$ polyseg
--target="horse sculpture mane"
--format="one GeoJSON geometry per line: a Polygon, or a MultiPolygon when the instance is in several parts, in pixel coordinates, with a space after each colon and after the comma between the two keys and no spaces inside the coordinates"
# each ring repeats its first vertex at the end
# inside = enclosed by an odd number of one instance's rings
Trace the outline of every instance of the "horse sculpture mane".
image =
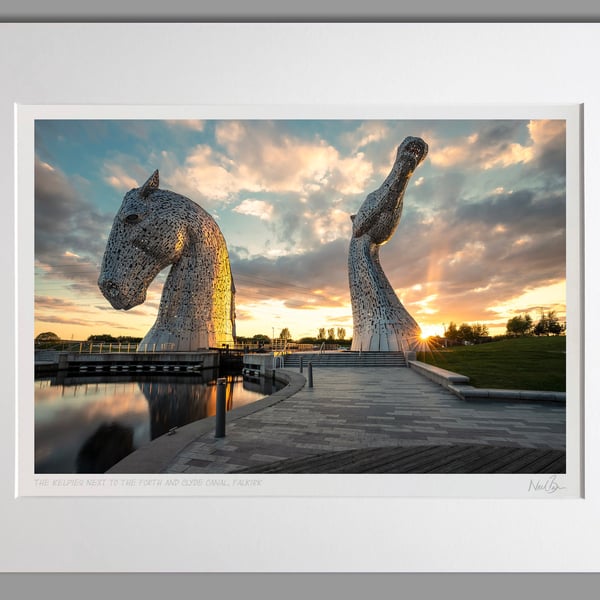
{"type": "Polygon", "coordinates": [[[159,174],[157,169],[142,187],[131,189],[125,196],[112,226],[103,259],[98,284],[103,294],[115,309],[127,310],[145,301],[147,288],[161,270],[172,265],[164,286],[156,322],[139,345],[140,350],[156,350],[191,351],[233,343],[235,332],[234,288],[226,243],[218,226],[212,217],[196,203],[185,197],[172,191],[159,189],[159,174]]]}
{"type": "Polygon", "coordinates": [[[352,216],[353,228],[348,259],[349,282],[353,316],[353,334],[352,351],[402,351],[404,346],[413,346],[420,333],[420,327],[398,299],[381,266],[379,259],[379,248],[392,237],[399,223],[402,211],[404,194],[409,180],[414,171],[427,155],[428,146],[421,138],[407,137],[398,148],[395,162],[389,175],[379,189],[369,194],[361,206],[357,214],[352,216]]]}

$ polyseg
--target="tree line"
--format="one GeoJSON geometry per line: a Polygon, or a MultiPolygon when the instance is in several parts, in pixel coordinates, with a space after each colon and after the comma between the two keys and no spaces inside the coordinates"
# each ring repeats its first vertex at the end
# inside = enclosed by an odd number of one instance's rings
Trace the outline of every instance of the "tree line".
{"type": "Polygon", "coordinates": [[[542,311],[541,316],[538,322],[534,324],[532,317],[528,314],[515,316],[507,321],[506,328],[506,335],[513,337],[521,337],[533,335],[540,336],[559,335],[566,331],[566,324],[561,324],[558,319],[555,311],[550,311],[546,314],[542,311]]]}
{"type": "MultiPolygon", "coordinates": [[[[281,330],[277,339],[304,344],[314,344],[324,342],[349,342],[346,338],[346,330],[344,327],[330,328],[318,328],[316,336],[306,336],[295,340],[289,328],[286,327],[281,330]]],[[[247,337],[237,336],[237,342],[241,344],[250,343],[270,343],[272,338],[264,334],[257,334],[251,337],[247,337]]]]}
{"type": "Polygon", "coordinates": [[[445,330],[445,339],[453,343],[479,343],[491,340],[487,326],[480,323],[471,324],[465,323],[458,325],[453,322],[451,322],[445,330]]]}

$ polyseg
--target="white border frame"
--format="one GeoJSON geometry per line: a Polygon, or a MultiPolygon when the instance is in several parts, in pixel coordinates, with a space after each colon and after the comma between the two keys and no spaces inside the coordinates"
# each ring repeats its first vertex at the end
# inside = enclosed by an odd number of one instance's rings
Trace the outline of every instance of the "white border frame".
{"type": "MultiPolygon", "coordinates": [[[[444,104],[584,104],[586,197],[598,197],[599,175],[593,168],[600,155],[600,93],[592,72],[599,47],[598,26],[575,24],[255,25],[99,25],[1,25],[1,49],[15,60],[1,67],[4,82],[9,82],[0,93],[3,134],[0,149],[5,181],[12,181],[12,104],[146,104],[150,93],[154,104],[172,105],[174,96],[184,104],[314,104],[396,105],[400,96],[404,105],[427,105],[443,96],[444,104]],[[411,61],[398,76],[398,57],[408,54],[411,61]],[[117,76],[123,64],[133,76],[129,79],[117,76]],[[142,43],[149,39],[169,40],[155,45],[142,43]],[[161,87],[157,73],[170,83],[161,87]]],[[[488,499],[324,498],[15,498],[10,476],[0,483],[0,507],[7,520],[0,561],[5,570],[54,571],[475,571],[596,571],[600,564],[594,534],[600,526],[598,409],[589,399],[594,390],[586,381],[585,445],[586,497],[552,502],[488,499]]],[[[4,473],[14,473],[14,407],[3,405],[0,422],[4,473]]],[[[586,253],[597,254],[598,236],[591,235],[599,221],[595,203],[585,203],[586,253]]],[[[8,243],[3,255],[12,256],[11,219],[5,219],[2,240],[8,243]]],[[[586,315],[586,340],[598,335],[598,318],[586,315]]],[[[597,296],[597,284],[587,272],[585,298],[597,296]]],[[[598,352],[586,345],[585,364],[593,364],[598,352]]],[[[3,364],[13,364],[12,345],[6,345],[3,364]]]]}
{"type": "Polygon", "coordinates": [[[360,497],[373,496],[488,498],[540,498],[555,499],[582,496],[581,458],[582,450],[581,429],[582,399],[579,386],[581,379],[580,324],[581,314],[580,244],[581,172],[580,109],[579,105],[529,107],[486,106],[422,107],[375,107],[328,106],[322,107],[272,106],[251,107],[217,106],[162,107],[150,106],[32,106],[16,105],[17,188],[17,296],[17,330],[23,342],[17,339],[18,357],[17,495],[34,496],[352,496],[360,497]],[[33,347],[27,340],[33,339],[33,240],[35,216],[34,211],[34,148],[32,142],[36,120],[55,119],[322,119],[324,113],[328,119],[439,120],[470,119],[560,119],[566,121],[567,181],[566,192],[567,256],[567,322],[569,326],[567,361],[567,465],[566,474],[540,476],[522,475],[389,475],[265,475],[244,476],[228,474],[79,475],[34,475],[34,398],[30,383],[33,379],[33,347]]]}

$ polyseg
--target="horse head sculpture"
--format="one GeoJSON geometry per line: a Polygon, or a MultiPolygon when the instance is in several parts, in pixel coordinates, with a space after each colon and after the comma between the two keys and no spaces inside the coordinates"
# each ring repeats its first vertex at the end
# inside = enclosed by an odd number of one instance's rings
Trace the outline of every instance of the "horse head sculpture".
{"type": "Polygon", "coordinates": [[[161,270],[172,264],[164,286],[156,322],[139,345],[140,350],[163,350],[190,351],[233,343],[235,332],[235,292],[225,240],[215,220],[195,202],[175,192],[159,189],[159,174],[157,169],[141,187],[130,190],[125,196],[112,226],[103,259],[98,284],[104,296],[115,309],[129,310],[145,301],[148,287],[161,270]]]}
{"type": "Polygon", "coordinates": [[[404,194],[409,181],[415,170],[427,156],[428,146],[421,138],[407,137],[398,148],[396,158],[388,176],[378,189],[367,196],[356,215],[352,215],[352,237],[350,242],[348,260],[349,283],[353,317],[353,335],[352,350],[363,351],[400,351],[414,344],[420,333],[420,327],[398,299],[381,266],[379,258],[379,248],[391,238],[397,229],[402,212],[404,194]]]}

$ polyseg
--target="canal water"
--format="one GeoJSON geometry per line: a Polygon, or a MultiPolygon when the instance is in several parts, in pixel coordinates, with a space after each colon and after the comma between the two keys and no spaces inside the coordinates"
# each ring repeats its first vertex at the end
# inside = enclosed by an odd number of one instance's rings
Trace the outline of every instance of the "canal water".
{"type": "MultiPolygon", "coordinates": [[[[81,473],[102,473],[142,445],[177,427],[214,415],[216,411],[216,383],[214,370],[192,375],[100,375],[48,377],[35,380],[35,473],[40,474],[81,473]]],[[[279,389],[282,385],[267,379],[247,379],[238,374],[227,377],[226,402],[228,411],[260,399],[279,389]]]]}

